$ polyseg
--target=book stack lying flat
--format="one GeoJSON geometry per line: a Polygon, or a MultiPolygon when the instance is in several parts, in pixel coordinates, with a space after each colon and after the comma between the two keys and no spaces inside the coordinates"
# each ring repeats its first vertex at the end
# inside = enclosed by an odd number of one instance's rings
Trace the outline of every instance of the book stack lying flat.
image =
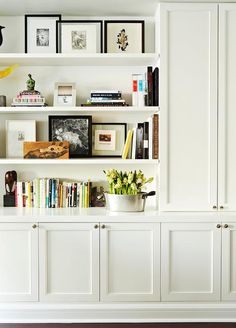
{"type": "Polygon", "coordinates": [[[90,98],[88,99],[86,104],[82,104],[82,106],[128,106],[126,103],[126,102],[122,97],[121,91],[115,90],[92,90],[91,93],[90,98]]]}
{"type": "Polygon", "coordinates": [[[23,91],[18,94],[17,97],[13,98],[13,102],[12,102],[11,106],[16,107],[24,106],[27,107],[27,106],[32,107],[41,107],[46,106],[45,99],[45,98],[41,96],[40,92],[35,90],[31,91],[26,91],[23,91]]]}

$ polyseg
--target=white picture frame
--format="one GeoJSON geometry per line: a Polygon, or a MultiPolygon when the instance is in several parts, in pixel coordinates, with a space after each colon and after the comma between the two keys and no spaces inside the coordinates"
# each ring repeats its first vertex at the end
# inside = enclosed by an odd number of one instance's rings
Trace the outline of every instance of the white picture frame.
{"type": "Polygon", "coordinates": [[[32,141],[32,142],[36,141],[36,121],[34,120],[6,120],[6,158],[23,158],[23,142],[26,141],[32,141]]]}
{"type": "Polygon", "coordinates": [[[63,83],[57,82],[55,83],[54,94],[54,101],[53,103],[54,107],[75,107],[76,105],[76,84],[74,83],[63,83]]]}

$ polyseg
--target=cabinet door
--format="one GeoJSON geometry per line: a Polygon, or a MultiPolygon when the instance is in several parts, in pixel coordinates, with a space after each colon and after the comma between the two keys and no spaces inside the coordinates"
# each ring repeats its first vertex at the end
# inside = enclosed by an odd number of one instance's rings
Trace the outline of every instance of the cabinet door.
{"type": "Polygon", "coordinates": [[[65,302],[76,301],[99,301],[99,229],[95,229],[94,224],[88,223],[47,223],[40,225],[39,241],[40,259],[40,301],[61,301],[65,302]]]}
{"type": "Polygon", "coordinates": [[[219,29],[219,205],[224,207],[225,210],[234,211],[236,210],[236,169],[236,131],[235,127],[236,117],[236,55],[236,4],[220,4],[219,29]]]}
{"type": "Polygon", "coordinates": [[[168,4],[160,4],[161,12],[161,29],[160,50],[161,60],[160,83],[160,106],[161,110],[160,121],[160,209],[169,211],[176,210],[187,210],[206,211],[211,210],[217,203],[217,4],[168,4]]]}
{"type": "Polygon", "coordinates": [[[236,302],[236,223],[230,223],[227,228],[224,228],[225,224],[223,224],[222,241],[222,299],[226,301],[231,300],[236,302]]]}
{"type": "Polygon", "coordinates": [[[4,302],[9,301],[38,301],[38,229],[33,229],[32,225],[27,223],[8,223],[10,224],[0,223],[0,301],[4,302]]]}
{"type": "Polygon", "coordinates": [[[100,253],[101,259],[101,301],[158,301],[160,296],[160,249],[159,224],[117,223],[110,223],[105,225],[101,225],[100,231],[101,235],[100,239],[101,247],[100,253]]]}
{"type": "Polygon", "coordinates": [[[221,229],[217,229],[216,224],[208,223],[175,223],[171,224],[162,224],[161,239],[162,260],[161,267],[162,294],[161,297],[162,301],[216,301],[220,299],[220,286],[221,240],[221,229]]]}

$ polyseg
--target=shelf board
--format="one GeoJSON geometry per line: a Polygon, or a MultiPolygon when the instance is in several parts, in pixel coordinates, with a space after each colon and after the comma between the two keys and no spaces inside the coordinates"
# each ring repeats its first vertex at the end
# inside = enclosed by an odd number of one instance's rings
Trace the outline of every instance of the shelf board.
{"type": "Polygon", "coordinates": [[[10,165],[8,164],[17,165],[52,165],[50,164],[59,165],[94,165],[107,164],[111,165],[116,164],[142,165],[157,165],[159,164],[159,160],[151,159],[130,159],[124,160],[120,158],[92,158],[70,159],[35,159],[17,159],[19,158],[13,159],[9,158],[9,159],[2,158],[1,160],[0,158],[0,165],[10,165]]]}
{"type": "Polygon", "coordinates": [[[0,114],[8,113],[12,114],[19,113],[28,113],[32,114],[37,113],[51,113],[49,114],[58,113],[62,113],[60,112],[66,113],[71,112],[80,114],[81,112],[86,113],[96,113],[100,112],[105,113],[103,112],[119,113],[123,112],[124,113],[150,113],[148,114],[154,113],[158,113],[159,111],[159,107],[154,106],[146,107],[135,107],[131,106],[123,107],[108,107],[80,107],[82,106],[74,107],[25,107],[21,106],[23,107],[0,107],[0,114]]]}
{"type": "Polygon", "coordinates": [[[157,53],[130,54],[103,54],[99,53],[93,54],[82,54],[78,55],[70,54],[36,54],[14,53],[0,53],[0,66],[6,66],[17,63],[22,66],[144,66],[155,65],[159,57],[157,53]]]}

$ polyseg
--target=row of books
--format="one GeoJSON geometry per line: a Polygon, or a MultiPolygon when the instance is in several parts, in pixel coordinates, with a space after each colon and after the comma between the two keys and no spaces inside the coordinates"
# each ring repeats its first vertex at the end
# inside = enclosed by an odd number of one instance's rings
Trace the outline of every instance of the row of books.
{"type": "Polygon", "coordinates": [[[92,206],[91,201],[91,181],[83,182],[69,182],[63,181],[62,183],[59,179],[45,178],[37,178],[31,181],[27,181],[17,182],[16,201],[16,206],[22,208],[22,207],[31,208],[67,208],[72,207],[87,208],[92,206]]]}
{"type": "Polygon", "coordinates": [[[32,91],[23,91],[18,94],[14,99],[13,97],[13,101],[11,105],[14,107],[27,106],[32,107],[39,107],[46,106],[45,98],[40,94],[41,93],[35,90],[34,90],[32,91]]]}
{"type": "Polygon", "coordinates": [[[147,67],[147,72],[144,74],[133,74],[132,77],[132,105],[137,107],[150,106],[159,106],[159,69],[160,68],[156,67],[153,69],[152,65],[147,67]]]}
{"type": "Polygon", "coordinates": [[[122,100],[122,95],[121,91],[117,90],[92,90],[90,94],[90,97],[85,104],[82,104],[82,106],[127,106],[126,102],[123,98],[122,100]]]}
{"type": "Polygon", "coordinates": [[[159,118],[158,114],[153,114],[146,122],[138,123],[136,127],[128,131],[128,132],[125,144],[122,155],[123,159],[159,159],[159,118]]]}

